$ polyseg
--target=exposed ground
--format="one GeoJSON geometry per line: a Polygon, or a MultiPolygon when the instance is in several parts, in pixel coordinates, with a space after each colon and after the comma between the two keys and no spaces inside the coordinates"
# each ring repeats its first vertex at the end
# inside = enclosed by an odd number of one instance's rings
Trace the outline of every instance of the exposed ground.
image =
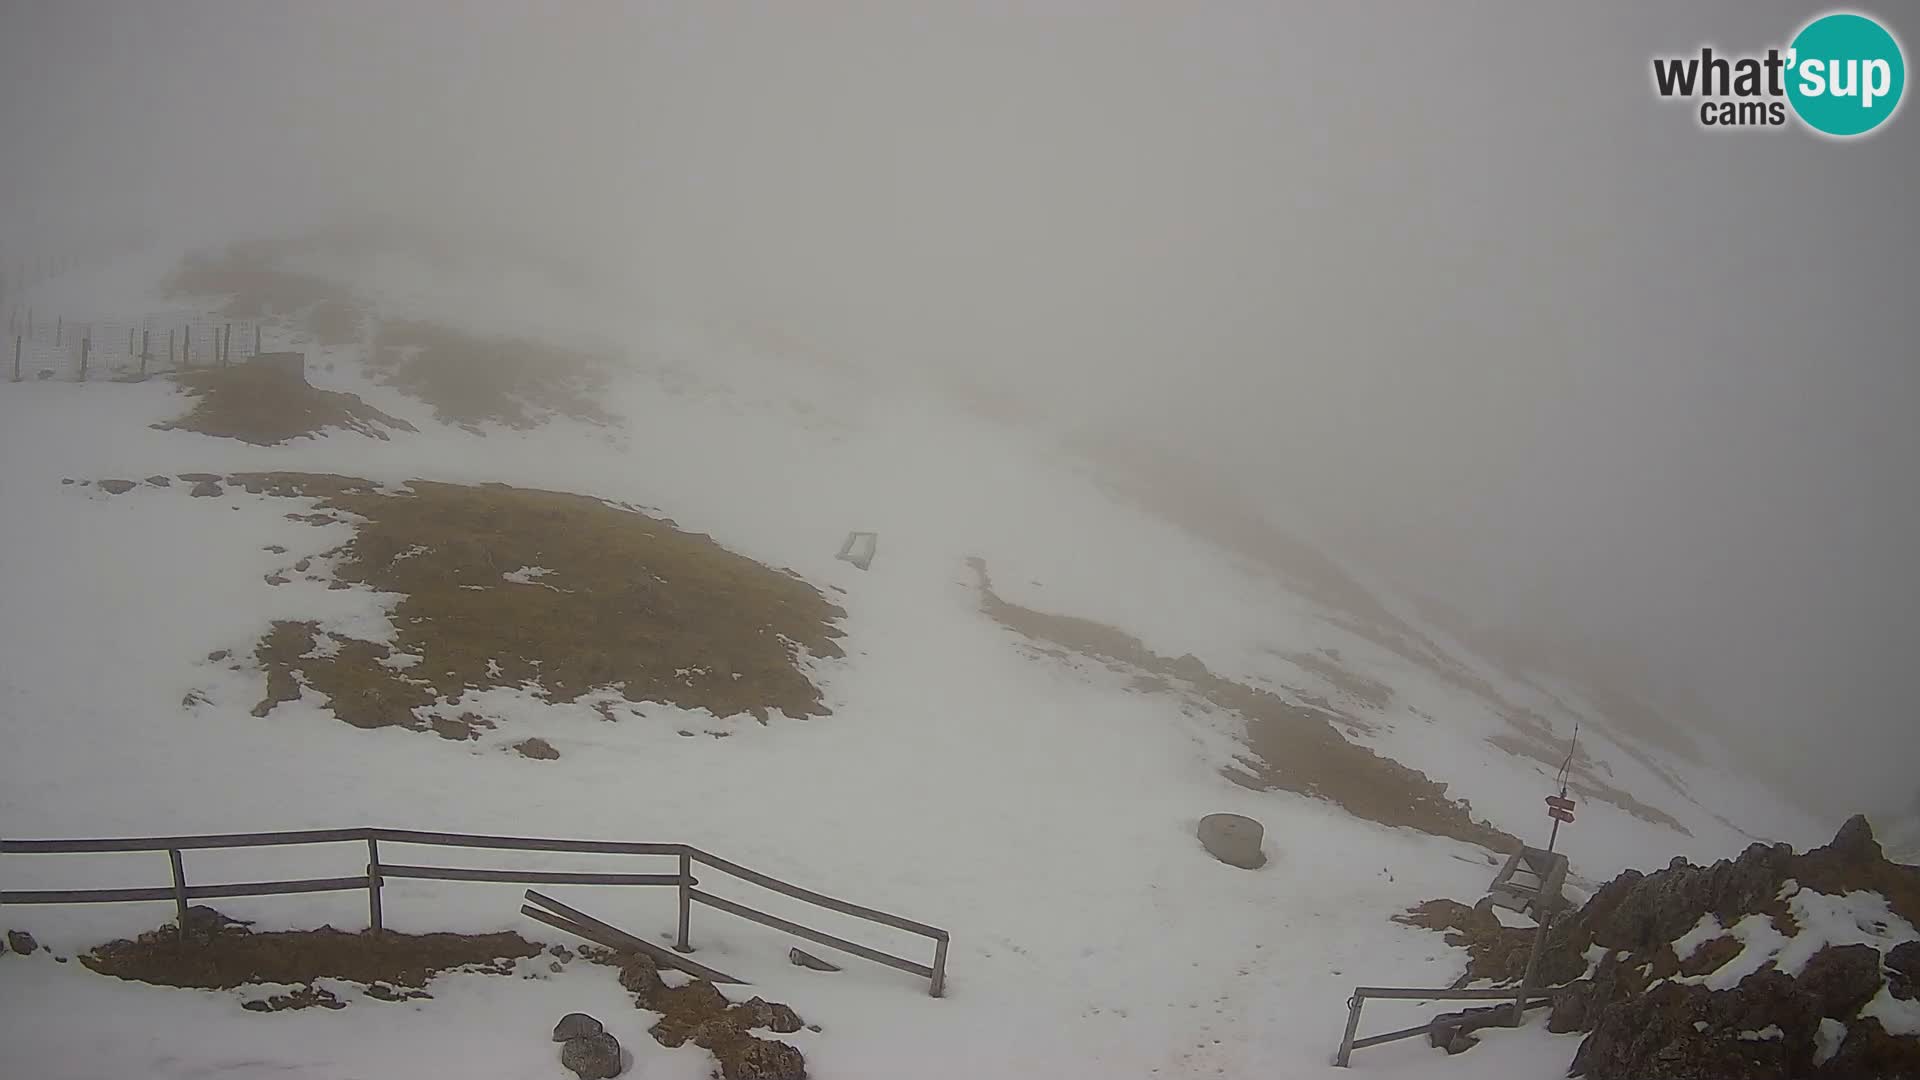
{"type": "Polygon", "coordinates": [[[185,416],[153,426],[163,430],[190,430],[213,436],[233,438],[257,445],[275,445],[298,437],[313,437],[329,429],[346,430],[384,440],[388,438],[387,429],[414,431],[414,426],[368,405],[355,395],[318,389],[290,374],[247,362],[228,367],[176,373],[172,379],[196,401],[185,416]]]}
{"type": "Polygon", "coordinates": [[[236,245],[220,252],[188,256],[163,285],[163,294],[179,298],[226,297],[222,314],[230,318],[286,317],[305,329],[315,343],[324,346],[346,345],[360,340],[368,311],[350,290],[326,278],[287,270],[277,265],[282,253],[273,245],[236,245]]]}
{"type": "MultiPolygon", "coordinates": [[[[267,689],[256,715],[299,696],[303,685],[328,696],[337,718],[363,728],[399,726],[465,740],[491,720],[456,704],[467,690],[526,686],[548,702],[570,702],[595,691],[709,711],[722,717],[748,712],[764,722],[774,709],[796,718],[828,712],[803,666],[807,657],[841,657],[836,621],[846,614],[796,575],[764,566],[665,520],[585,496],[492,484],[475,487],[417,481],[400,490],[383,490],[368,481],[329,475],[258,473],[225,478],[255,495],[313,500],[314,510],[288,515],[315,524],[350,521],[357,535],[327,556],[333,581],[402,595],[391,615],[398,639],[392,645],[327,635],[314,623],[278,621],[258,643],[254,656],[267,673],[267,689]]],[[[286,574],[319,573],[296,564],[286,574]]]]}
{"type": "Polygon", "coordinates": [[[205,907],[190,908],[186,941],[172,922],[132,940],[120,939],[100,945],[79,957],[81,964],[98,973],[163,986],[228,989],[257,984],[298,986],[303,989],[248,1005],[259,1012],[311,1006],[338,1007],[342,1004],[327,991],[311,986],[319,978],[362,984],[373,997],[391,1000],[425,996],[423,989],[435,975],[454,969],[510,974],[515,960],[539,955],[543,947],[510,932],[479,935],[346,932],[327,926],[311,930],[256,932],[205,907]]]}
{"type": "MultiPolygon", "coordinates": [[[[1601,778],[1606,766],[1576,748],[1569,773],[1568,790],[1584,798],[1607,802],[1645,821],[1670,828],[1684,835],[1693,835],[1680,821],[1664,811],[1644,803],[1626,791],[1601,778]]],[[[1566,745],[1543,718],[1528,710],[1517,710],[1506,715],[1514,730],[1490,736],[1487,741],[1510,754],[1531,759],[1557,771],[1567,759],[1566,745]]]]}
{"type": "Polygon", "coordinates": [[[609,363],[605,357],[530,339],[473,335],[435,323],[419,321],[383,321],[348,287],[330,279],[284,268],[287,251],[277,244],[248,244],[188,257],[163,285],[166,295],[182,298],[225,297],[222,313],[231,318],[280,318],[288,321],[321,347],[363,342],[373,326],[374,345],[367,362],[373,376],[432,407],[439,420],[480,432],[487,423],[527,430],[559,415],[605,425],[618,422],[595,399],[607,383],[609,363]]]}
{"type": "Polygon", "coordinates": [[[648,1032],[661,1045],[672,1048],[691,1042],[714,1053],[724,1080],[805,1080],[805,1060],[792,1045],[751,1034],[755,1029],[787,1034],[801,1030],[805,1023],[789,1006],[755,997],[744,1003],[734,1004],[711,982],[700,980],[670,987],[661,977],[656,963],[644,954],[620,953],[588,946],[580,953],[592,961],[620,968],[620,985],[635,994],[635,1007],[663,1014],[648,1032]]]}
{"type": "Polygon", "coordinates": [[[999,623],[1027,637],[1094,658],[1119,663],[1141,674],[1137,687],[1169,689],[1182,685],[1217,707],[1237,712],[1246,723],[1248,753],[1226,775],[1242,785],[1263,790],[1285,790],[1331,801],[1356,816],[1390,826],[1404,826],[1506,852],[1520,847],[1519,840],[1472,816],[1470,804],[1446,797],[1446,785],[1342,738],[1331,714],[1287,702],[1274,694],[1218,677],[1192,654],[1174,660],[1157,654],[1126,632],[1088,619],[1036,611],[1006,601],[994,593],[985,563],[973,559],[983,610],[999,623]]]}
{"type": "Polygon", "coordinates": [[[605,360],[594,355],[532,340],[497,337],[478,337],[434,323],[391,320],[380,325],[369,367],[378,379],[432,406],[439,420],[475,431],[488,422],[520,430],[533,427],[556,415],[602,424],[616,422],[595,400],[607,383],[605,360]]]}

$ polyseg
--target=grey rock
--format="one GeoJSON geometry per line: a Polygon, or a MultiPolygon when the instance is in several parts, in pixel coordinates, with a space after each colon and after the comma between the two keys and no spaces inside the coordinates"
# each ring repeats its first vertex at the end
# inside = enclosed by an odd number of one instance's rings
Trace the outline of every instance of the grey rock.
{"type": "Polygon", "coordinates": [[[1902,1000],[1912,1000],[1916,995],[1916,984],[1920,984],[1920,940],[1910,940],[1897,945],[1886,954],[1884,962],[1888,972],[1888,984],[1893,997],[1902,1000]]]}
{"type": "Polygon", "coordinates": [[[1824,947],[1811,958],[1797,980],[1796,989],[1812,998],[1821,1016],[1843,1020],[1850,1018],[1869,1000],[1877,994],[1882,983],[1880,954],[1873,946],[1864,944],[1824,947]]]}
{"type": "Polygon", "coordinates": [[[219,497],[224,491],[219,483],[209,480],[197,481],[189,494],[194,497],[219,497]]]}
{"type": "Polygon", "coordinates": [[[106,479],[98,482],[98,487],[110,494],[121,494],[131,490],[136,486],[136,482],[122,479],[106,479]]]}
{"type": "Polygon", "coordinates": [[[603,1033],[604,1027],[600,1021],[587,1014],[575,1012],[563,1016],[553,1029],[552,1042],[566,1042],[573,1039],[593,1036],[603,1033]]]}
{"type": "Polygon", "coordinates": [[[38,944],[29,932],[17,930],[11,930],[6,933],[7,944],[14,952],[25,955],[35,952],[38,948],[38,944]]]}
{"type": "Polygon", "coordinates": [[[1197,835],[1209,853],[1222,862],[1245,869],[1258,869],[1267,862],[1262,847],[1264,828],[1258,821],[1236,814],[1210,814],[1200,819],[1197,835]]]}
{"type": "Polygon", "coordinates": [[[561,1049],[561,1063],[583,1080],[609,1080],[620,1075],[623,1068],[622,1050],[616,1038],[604,1032],[567,1040],[561,1049]]]}

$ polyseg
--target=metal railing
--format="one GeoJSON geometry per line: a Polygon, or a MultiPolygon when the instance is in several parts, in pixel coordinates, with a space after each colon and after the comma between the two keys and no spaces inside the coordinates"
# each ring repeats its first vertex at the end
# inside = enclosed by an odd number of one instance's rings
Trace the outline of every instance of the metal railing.
{"type": "MultiPolygon", "coordinates": [[[[1356,987],[1348,1001],[1349,1015],[1342,1041],[1333,1061],[1334,1066],[1349,1067],[1351,1051],[1423,1035],[1433,1029],[1433,1020],[1417,1026],[1356,1039],[1363,1004],[1368,998],[1425,1001],[1452,1000],[1491,1000],[1522,1004],[1516,997],[1522,992],[1514,988],[1427,989],[1371,987],[1356,987]]],[[[1554,995],[1565,988],[1534,988],[1526,992],[1522,1011],[1551,1004],[1554,995]]]]}
{"type": "Polygon", "coordinates": [[[155,837],[70,840],[0,840],[0,854],[50,854],[168,852],[173,877],[169,887],[62,890],[0,890],[0,904],[66,904],[174,901],[181,936],[186,937],[189,900],[366,890],[371,927],[376,934],[383,930],[382,889],[386,878],[442,881],[675,887],[680,895],[675,950],[689,953],[691,908],[695,902],[929,980],[931,997],[943,996],[949,936],[944,930],[796,886],[685,844],[531,838],[368,828],[155,837]],[[188,850],[363,842],[367,849],[366,871],[359,876],[205,885],[188,884],[181,854],[188,850]],[[699,889],[691,867],[696,862],[749,883],[831,911],[933,939],[936,949],[930,966],[810,928],[699,889]],[[379,844],[400,844],[526,851],[675,856],[678,871],[670,874],[603,873],[522,869],[509,870],[427,866],[382,862],[379,844]]]}

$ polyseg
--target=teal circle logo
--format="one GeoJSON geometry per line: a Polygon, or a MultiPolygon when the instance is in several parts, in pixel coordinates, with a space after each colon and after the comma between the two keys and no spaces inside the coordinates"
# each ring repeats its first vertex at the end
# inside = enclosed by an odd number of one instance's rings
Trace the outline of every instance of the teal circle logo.
{"type": "Polygon", "coordinates": [[[1796,114],[1812,129],[1830,136],[1849,137],[1866,134],[1883,124],[1898,109],[1905,83],[1904,58],[1896,38],[1876,20],[1855,13],[1834,13],[1817,18],[1800,30],[1791,43],[1787,95],[1796,114]]]}

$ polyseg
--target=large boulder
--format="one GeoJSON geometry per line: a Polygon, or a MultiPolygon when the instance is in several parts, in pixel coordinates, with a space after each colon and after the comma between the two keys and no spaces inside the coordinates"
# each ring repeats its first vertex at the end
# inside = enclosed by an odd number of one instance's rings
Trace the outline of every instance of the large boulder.
{"type": "Polygon", "coordinates": [[[1821,1016],[1844,1020],[1853,1016],[1878,992],[1882,984],[1881,957],[1878,950],[1867,944],[1825,947],[1811,958],[1797,980],[1798,989],[1812,999],[1821,1016]]]}
{"type": "Polygon", "coordinates": [[[1264,829],[1258,821],[1241,815],[1217,813],[1205,816],[1199,822],[1197,834],[1205,849],[1220,861],[1240,868],[1257,869],[1266,864],[1266,857],[1262,849],[1264,829]]]}
{"type": "Polygon", "coordinates": [[[553,1031],[552,1041],[564,1043],[577,1038],[585,1038],[603,1033],[604,1028],[601,1022],[588,1014],[575,1012],[567,1014],[558,1021],[553,1031]]]}
{"type": "Polygon", "coordinates": [[[624,1067],[621,1047],[615,1037],[604,1032],[581,1036],[566,1041],[561,1050],[561,1063],[583,1080],[609,1080],[620,1075],[624,1067]]]}

